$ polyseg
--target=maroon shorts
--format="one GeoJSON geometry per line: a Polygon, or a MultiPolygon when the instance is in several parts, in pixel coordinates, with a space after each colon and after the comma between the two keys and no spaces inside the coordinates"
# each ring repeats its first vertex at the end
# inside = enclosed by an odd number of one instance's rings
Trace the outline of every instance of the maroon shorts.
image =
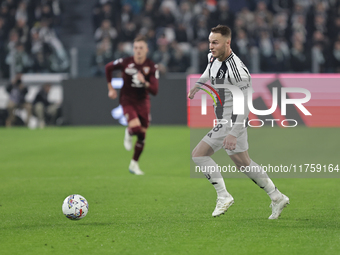
{"type": "Polygon", "coordinates": [[[146,128],[149,126],[150,118],[150,103],[148,102],[143,103],[145,104],[123,104],[122,107],[123,107],[124,115],[126,118],[128,122],[133,119],[137,118],[140,120],[141,124],[141,126],[146,128]]]}

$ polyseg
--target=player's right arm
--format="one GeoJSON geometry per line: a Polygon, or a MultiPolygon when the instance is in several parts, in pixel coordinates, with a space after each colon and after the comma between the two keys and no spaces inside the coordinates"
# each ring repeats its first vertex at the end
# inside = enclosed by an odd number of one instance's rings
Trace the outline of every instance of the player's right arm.
{"type": "MultiPolygon", "coordinates": [[[[195,95],[199,90],[200,87],[208,81],[209,81],[209,74],[210,62],[209,62],[205,70],[201,76],[196,83],[194,87],[190,90],[188,94],[188,98],[193,99],[195,95]]],[[[209,53],[208,56],[208,61],[210,61],[211,55],[211,53],[209,53]]]]}
{"type": "Polygon", "coordinates": [[[208,64],[204,72],[196,83],[194,87],[190,90],[188,94],[188,98],[193,99],[195,95],[199,90],[200,87],[209,80],[209,64],[208,64]]]}
{"type": "Polygon", "coordinates": [[[111,82],[108,82],[108,97],[112,99],[116,99],[117,97],[117,92],[112,86],[111,82]]]}
{"type": "Polygon", "coordinates": [[[117,91],[112,87],[111,83],[112,77],[112,73],[114,70],[118,70],[122,69],[122,65],[123,59],[121,58],[112,62],[112,61],[105,65],[105,72],[107,81],[108,91],[108,97],[112,99],[116,99],[117,97],[117,91]]]}

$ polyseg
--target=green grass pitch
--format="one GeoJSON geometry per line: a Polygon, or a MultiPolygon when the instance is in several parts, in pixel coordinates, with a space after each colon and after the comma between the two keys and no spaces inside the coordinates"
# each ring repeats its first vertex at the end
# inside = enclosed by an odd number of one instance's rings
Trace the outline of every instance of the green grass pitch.
{"type": "MultiPolygon", "coordinates": [[[[0,129],[0,254],[203,254],[340,254],[340,238],[339,209],[340,178],[274,178],[275,185],[290,198],[290,204],[283,212],[279,220],[271,221],[267,219],[271,213],[269,197],[251,181],[245,178],[225,179],[228,190],[235,198],[235,203],[224,216],[216,218],[210,217],[215,206],[216,192],[205,178],[190,178],[190,130],[186,127],[151,126],[147,135],[146,146],[140,161],[141,169],[147,174],[143,176],[132,176],[127,169],[132,153],[124,150],[122,142],[124,127],[83,127],[47,128],[43,130],[31,130],[23,128],[0,129]],[[89,214],[81,221],[71,221],[62,214],[61,205],[66,196],[72,194],[81,194],[89,201],[89,214]]],[[[306,163],[339,164],[339,129],[295,128],[288,129],[276,128],[249,129],[250,156],[256,161],[275,164],[288,163],[306,163]]]]}

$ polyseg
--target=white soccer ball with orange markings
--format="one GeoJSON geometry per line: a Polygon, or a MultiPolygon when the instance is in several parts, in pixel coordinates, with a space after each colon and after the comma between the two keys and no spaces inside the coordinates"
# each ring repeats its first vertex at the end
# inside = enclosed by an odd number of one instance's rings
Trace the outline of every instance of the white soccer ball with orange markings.
{"type": "Polygon", "coordinates": [[[76,194],[74,194],[67,197],[66,198],[63,203],[62,208],[63,214],[68,218],[72,220],[78,220],[83,218],[87,215],[88,211],[88,206],[89,206],[87,201],[83,196],[76,194]]]}

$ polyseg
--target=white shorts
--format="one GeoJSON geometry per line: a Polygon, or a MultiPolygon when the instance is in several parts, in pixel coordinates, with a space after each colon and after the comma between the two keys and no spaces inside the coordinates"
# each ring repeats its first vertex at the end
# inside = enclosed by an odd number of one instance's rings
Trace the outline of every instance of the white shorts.
{"type": "MultiPolygon", "coordinates": [[[[224,138],[228,135],[231,130],[231,128],[226,125],[219,124],[223,126],[221,127],[218,125],[211,129],[208,133],[208,134],[201,140],[205,142],[216,152],[221,149],[222,149],[224,138]]],[[[248,145],[247,136],[247,128],[244,128],[240,133],[239,137],[237,137],[237,142],[236,147],[233,151],[225,149],[228,155],[233,155],[242,152],[247,151],[249,147],[248,145]]]]}

